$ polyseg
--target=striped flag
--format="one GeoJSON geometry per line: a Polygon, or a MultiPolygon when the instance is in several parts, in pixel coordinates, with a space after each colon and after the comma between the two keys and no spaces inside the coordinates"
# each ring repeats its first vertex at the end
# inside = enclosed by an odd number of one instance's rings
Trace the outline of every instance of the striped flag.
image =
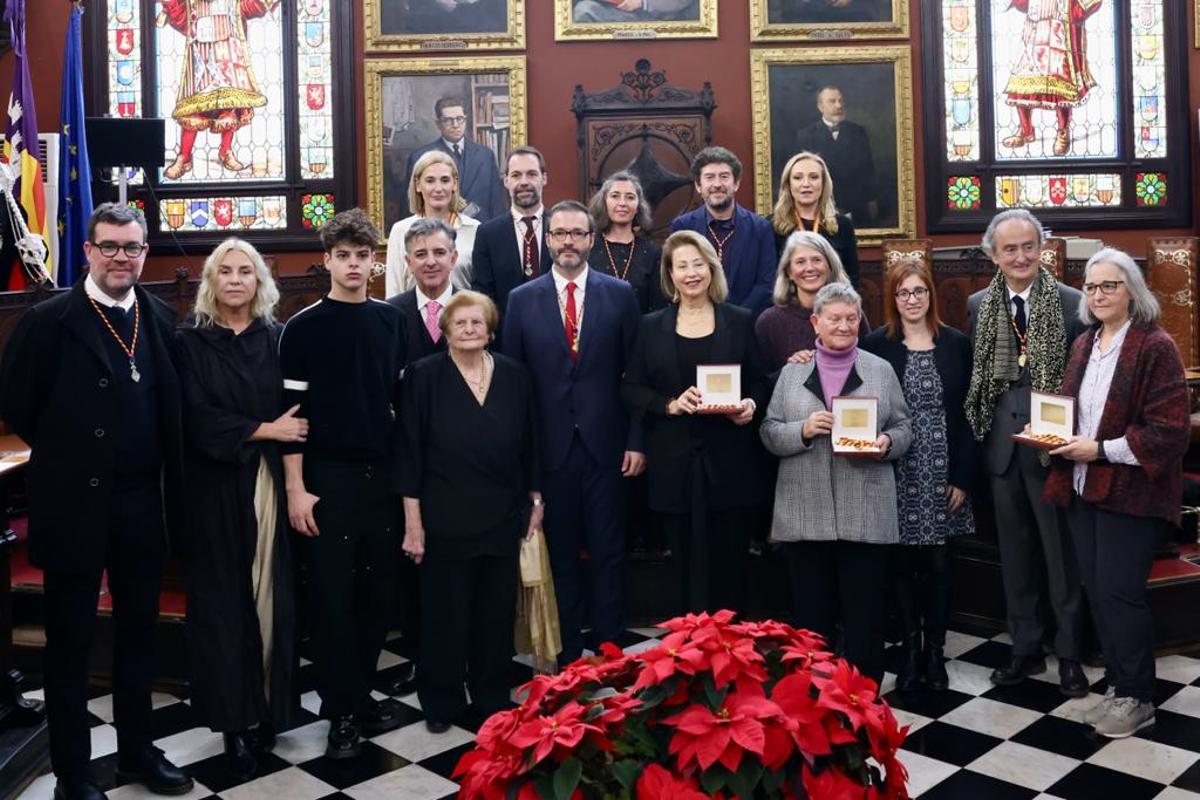
{"type": "Polygon", "coordinates": [[[60,195],[57,217],[59,243],[56,283],[62,287],[71,287],[82,273],[85,263],[83,246],[87,233],[87,223],[93,209],[91,186],[92,177],[87,149],[83,92],[81,30],[82,6],[75,4],[67,33],[60,114],[62,129],[58,186],[60,195]]]}
{"type": "MultiPolygon", "coordinates": [[[[40,149],[33,93],[26,56],[25,25],[25,0],[7,0],[3,18],[10,26],[12,47],[15,58],[14,78],[8,108],[4,156],[18,176],[13,195],[26,214],[28,227],[32,233],[47,237],[47,216],[40,162],[40,149]]],[[[13,269],[10,273],[7,290],[24,289],[26,282],[24,270],[13,269]]],[[[47,259],[46,270],[53,278],[55,267],[47,259]]]]}

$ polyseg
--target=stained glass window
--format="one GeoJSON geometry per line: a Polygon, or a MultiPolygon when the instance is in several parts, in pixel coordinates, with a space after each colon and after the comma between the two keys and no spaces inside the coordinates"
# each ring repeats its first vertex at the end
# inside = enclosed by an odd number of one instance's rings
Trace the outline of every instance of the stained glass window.
{"type": "Polygon", "coordinates": [[[1173,226],[1191,224],[1188,192],[1166,193],[1167,184],[1185,185],[1190,179],[1186,105],[1173,99],[1186,96],[1188,27],[1167,22],[1188,19],[1186,0],[1026,0],[932,0],[922,4],[924,37],[941,45],[926,50],[925,99],[940,109],[941,124],[927,128],[926,149],[928,223],[931,232],[979,231],[996,209],[1019,206],[1037,208],[1048,224],[1061,230],[1096,227],[1095,209],[1105,209],[1104,225],[1173,226]]]}
{"type": "Polygon", "coordinates": [[[104,31],[93,25],[90,36],[103,38],[105,47],[92,49],[108,66],[103,92],[91,100],[117,117],[163,117],[166,127],[162,167],[150,179],[154,186],[136,186],[130,191],[147,209],[152,234],[187,234],[185,241],[206,245],[227,232],[247,232],[252,240],[281,241],[301,233],[311,247],[313,228],[336,194],[353,195],[354,147],[337,149],[340,142],[353,142],[353,120],[335,114],[336,97],[352,97],[350,70],[334,70],[352,39],[349,5],[333,0],[98,0],[104,9],[104,31]],[[328,202],[314,211],[311,201],[319,196],[328,202]]]}

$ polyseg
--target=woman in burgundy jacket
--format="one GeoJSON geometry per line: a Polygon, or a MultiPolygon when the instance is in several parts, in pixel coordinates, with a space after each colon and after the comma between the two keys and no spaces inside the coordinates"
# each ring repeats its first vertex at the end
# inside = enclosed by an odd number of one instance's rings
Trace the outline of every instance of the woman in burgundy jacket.
{"type": "Polygon", "coordinates": [[[1045,500],[1066,507],[1076,554],[1106,663],[1108,693],[1084,718],[1100,735],[1123,738],[1154,723],[1153,691],[1155,676],[1152,619],[1145,597],[1157,530],[1164,522],[1179,523],[1182,497],[1182,460],[1189,441],[1189,409],[1182,360],[1173,339],[1157,325],[1161,310],[1136,264],[1128,254],[1108,247],[1095,254],[1086,265],[1084,289],[1087,303],[1080,306],[1080,318],[1093,327],[1075,340],[1063,380],[1062,393],[1076,399],[1076,437],[1050,453],[1056,457],[1045,490],[1045,500]]]}

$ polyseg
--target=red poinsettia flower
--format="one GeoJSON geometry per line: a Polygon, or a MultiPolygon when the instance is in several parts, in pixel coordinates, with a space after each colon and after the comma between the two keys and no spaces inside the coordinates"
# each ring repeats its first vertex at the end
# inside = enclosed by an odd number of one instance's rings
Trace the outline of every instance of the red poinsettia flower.
{"type": "Polygon", "coordinates": [[[496,713],[489,717],[480,728],[476,736],[476,744],[485,750],[501,753],[508,752],[518,752],[511,744],[511,737],[523,721],[517,708],[496,713]]]}
{"type": "Polygon", "coordinates": [[[643,770],[635,786],[635,800],[708,800],[709,796],[701,791],[694,779],[687,779],[674,775],[660,764],[651,764],[643,770]]]}
{"type": "Polygon", "coordinates": [[[583,722],[583,717],[586,712],[585,706],[573,702],[565,705],[552,715],[542,715],[521,725],[512,737],[512,743],[516,746],[522,748],[534,747],[532,762],[537,764],[557,749],[561,753],[568,753],[580,743],[587,732],[600,730],[594,724],[583,722]]]}
{"type": "Polygon", "coordinates": [[[818,705],[845,714],[854,730],[859,730],[865,725],[876,728],[880,725],[880,706],[875,703],[877,687],[873,680],[863,675],[846,661],[840,659],[826,675],[814,675],[814,684],[819,690],[818,705]]]}
{"type": "Polygon", "coordinates": [[[730,627],[737,634],[748,636],[757,640],[762,639],[773,639],[790,641],[797,632],[791,625],[771,620],[763,621],[742,621],[730,627]]]}
{"type": "Polygon", "coordinates": [[[910,726],[900,727],[892,711],[885,703],[877,702],[879,717],[878,726],[868,726],[868,731],[872,755],[880,762],[893,758],[905,739],[910,726]]]}
{"type": "Polygon", "coordinates": [[[691,613],[660,623],[658,627],[674,632],[685,632],[692,635],[705,630],[714,629],[729,625],[735,616],[734,612],[726,609],[711,614],[704,612],[697,614],[691,613]]]}
{"type": "Polygon", "coordinates": [[[678,757],[681,770],[686,772],[694,762],[705,771],[718,761],[731,771],[738,770],[744,750],[762,756],[765,746],[764,719],[771,719],[781,714],[777,705],[763,697],[730,692],[717,712],[695,703],[679,714],[663,720],[663,724],[677,728],[669,746],[669,752],[678,757]]]}
{"type": "Polygon", "coordinates": [[[883,796],[892,800],[907,800],[909,796],[906,785],[908,776],[907,770],[897,758],[891,758],[882,762],[881,765],[885,771],[885,781],[883,791],[883,796]]]}
{"type": "Polygon", "coordinates": [[[720,633],[709,637],[700,645],[709,655],[709,665],[716,688],[720,689],[744,675],[754,681],[763,682],[767,680],[767,675],[762,666],[763,656],[756,650],[754,640],[745,636],[736,636],[720,633]]]}
{"type": "Polygon", "coordinates": [[[789,644],[783,645],[781,661],[792,666],[810,670],[813,665],[833,660],[836,656],[828,650],[825,640],[819,635],[806,630],[796,631],[789,644]]]}
{"type": "Polygon", "coordinates": [[[452,774],[452,778],[459,780],[461,785],[461,796],[465,798],[478,798],[482,800],[506,800],[511,779],[520,765],[507,759],[500,758],[489,752],[477,749],[465,753],[459,761],[452,774]]]}
{"type": "Polygon", "coordinates": [[[636,692],[647,687],[657,685],[678,674],[693,675],[705,667],[707,660],[705,653],[692,643],[686,642],[686,633],[675,633],[664,637],[662,644],[652,649],[639,654],[635,658],[644,666],[632,688],[636,692]]]}
{"type": "Polygon", "coordinates": [[[802,784],[810,800],[865,800],[868,788],[839,770],[831,767],[814,774],[807,763],[803,766],[802,777],[802,784]]]}
{"type": "Polygon", "coordinates": [[[831,745],[821,721],[829,712],[818,704],[813,692],[812,675],[806,672],[798,672],[783,678],[774,686],[772,698],[790,724],[787,728],[795,744],[811,761],[812,757],[831,754],[831,745]]]}

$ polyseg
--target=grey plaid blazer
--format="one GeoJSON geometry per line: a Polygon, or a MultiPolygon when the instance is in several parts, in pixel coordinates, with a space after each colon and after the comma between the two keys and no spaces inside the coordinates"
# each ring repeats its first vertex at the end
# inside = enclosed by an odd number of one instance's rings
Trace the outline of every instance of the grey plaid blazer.
{"type": "Polygon", "coordinates": [[[901,385],[889,362],[861,350],[840,394],[878,398],[879,432],[889,435],[893,446],[883,462],[867,458],[833,456],[830,436],[820,436],[807,443],[802,439],[802,425],[811,413],[826,409],[816,362],[786,365],[781,372],[759,433],[768,451],[780,457],[771,539],[781,542],[842,540],[887,545],[898,542],[897,496],[893,465],[907,450],[911,442],[911,424],[901,385]]]}

